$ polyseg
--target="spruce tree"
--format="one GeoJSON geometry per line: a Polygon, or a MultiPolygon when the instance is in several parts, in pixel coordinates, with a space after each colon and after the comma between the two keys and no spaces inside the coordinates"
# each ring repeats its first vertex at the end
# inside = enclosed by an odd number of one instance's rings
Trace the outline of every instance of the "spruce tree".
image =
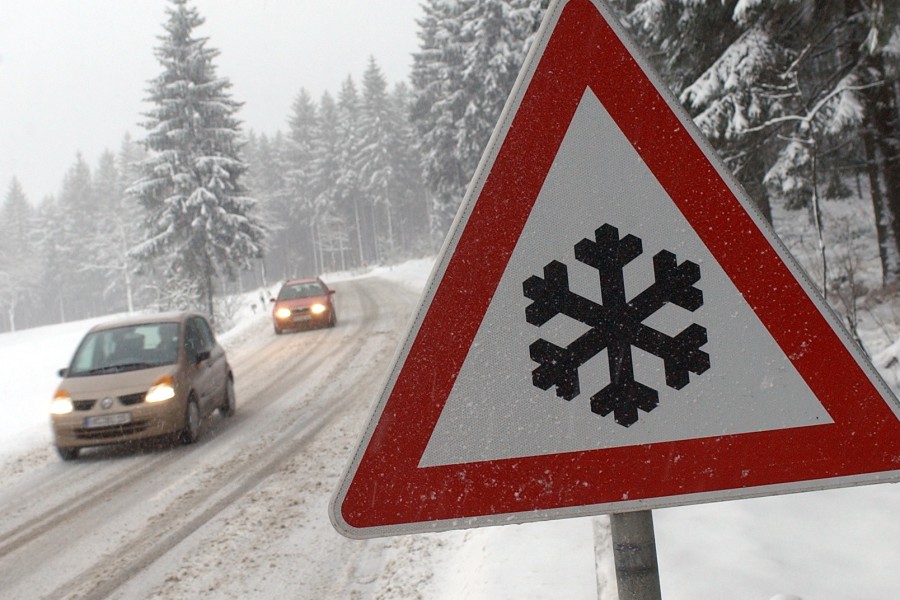
{"type": "Polygon", "coordinates": [[[140,208],[132,197],[125,194],[126,182],[131,179],[124,176],[131,170],[128,165],[129,155],[134,153],[133,145],[126,135],[119,157],[108,150],[102,155],[93,179],[93,189],[95,201],[100,210],[95,218],[94,229],[85,239],[92,260],[81,267],[83,271],[101,278],[103,294],[107,301],[107,311],[135,311],[135,298],[134,261],[127,253],[141,232],[140,225],[140,208]]]}
{"type": "Polygon", "coordinates": [[[898,79],[896,39],[900,39],[900,6],[897,2],[849,0],[834,2],[741,2],[737,0],[675,0],[663,3],[652,0],[614,0],[624,19],[661,68],[662,74],[766,215],[771,197],[789,208],[810,207],[815,214],[821,188],[832,187],[841,173],[863,168],[869,179],[884,284],[900,283],[900,135],[900,105],[896,92],[898,79]]]}
{"type": "Polygon", "coordinates": [[[339,124],[338,147],[338,166],[339,176],[335,183],[335,198],[344,214],[352,215],[351,220],[353,231],[350,242],[355,247],[353,252],[359,266],[365,266],[370,255],[366,250],[363,238],[363,221],[359,174],[356,169],[356,157],[359,151],[360,100],[353,78],[348,76],[342,83],[337,102],[339,124]]]}
{"type": "Polygon", "coordinates": [[[64,176],[58,199],[59,205],[57,217],[61,222],[55,235],[61,253],[52,268],[60,287],[59,291],[66,315],[65,320],[83,319],[107,313],[98,290],[102,290],[105,284],[103,276],[89,268],[96,258],[91,241],[95,236],[97,225],[103,214],[103,210],[94,191],[94,175],[82,155],[78,153],[74,162],[64,176]]]}
{"type": "Polygon", "coordinates": [[[38,266],[35,253],[36,247],[32,239],[35,227],[34,213],[18,180],[15,176],[11,181],[0,209],[0,307],[3,311],[0,323],[5,322],[7,330],[15,331],[25,304],[35,294],[38,276],[38,266]]]}
{"type": "Polygon", "coordinates": [[[419,134],[424,184],[432,194],[433,204],[430,214],[434,240],[439,243],[452,221],[515,81],[546,5],[545,0],[428,0],[423,3],[424,18],[419,21],[420,51],[415,53],[411,79],[413,90],[411,118],[419,134]]]}
{"type": "Polygon", "coordinates": [[[466,105],[458,123],[457,150],[463,170],[468,179],[473,176],[524,60],[527,43],[535,25],[527,10],[529,0],[480,0],[471,4],[460,16],[460,34],[464,52],[461,85],[466,98],[466,105]]]}
{"type": "Polygon", "coordinates": [[[250,167],[247,173],[249,187],[253,189],[258,202],[259,213],[269,233],[268,238],[270,247],[263,263],[262,286],[268,286],[268,274],[287,276],[284,252],[278,252],[284,245],[279,237],[284,219],[283,200],[286,196],[284,147],[285,143],[280,131],[270,138],[267,134],[256,135],[250,131],[247,146],[247,160],[250,167]]]}
{"type": "Polygon", "coordinates": [[[472,173],[467,174],[457,152],[458,124],[464,113],[467,101],[462,80],[464,53],[460,30],[460,16],[472,1],[427,0],[422,5],[424,16],[419,22],[420,51],[414,53],[411,80],[413,88],[410,117],[418,133],[424,183],[432,196],[432,208],[430,212],[430,232],[434,246],[439,246],[452,222],[472,173]]]}
{"type": "Polygon", "coordinates": [[[217,76],[214,61],[219,52],[207,46],[207,38],[195,36],[194,30],[205,22],[196,9],[187,5],[187,0],[170,0],[160,46],[155,51],[163,73],[150,82],[148,100],[153,106],[145,115],[148,134],[144,142],[151,155],[142,164],[142,176],[130,189],[147,211],[145,239],[131,251],[147,269],[160,263],[172,291],[185,288],[194,290],[194,302],[214,315],[213,297],[216,280],[224,275],[233,280],[239,270],[249,268],[251,259],[262,257],[265,230],[255,211],[256,201],[249,197],[240,179],[247,169],[239,154],[240,122],[235,116],[241,105],[230,97],[230,80],[217,76]]]}
{"type": "Polygon", "coordinates": [[[350,234],[348,224],[352,219],[352,214],[345,211],[338,200],[336,183],[340,176],[340,119],[337,104],[329,93],[325,91],[320,100],[316,129],[315,142],[313,146],[311,172],[313,189],[318,192],[314,203],[317,216],[317,237],[320,260],[325,269],[336,269],[345,270],[347,266],[350,234]]]}
{"type": "Polygon", "coordinates": [[[312,155],[315,142],[317,115],[317,107],[306,89],[301,89],[293,103],[289,123],[285,158],[288,165],[286,175],[286,193],[282,196],[281,219],[279,223],[282,233],[281,237],[290,258],[288,276],[311,275],[317,274],[319,269],[315,244],[315,216],[314,203],[316,192],[312,186],[312,155]]]}
{"type": "Polygon", "coordinates": [[[386,257],[394,258],[395,244],[393,228],[393,210],[390,189],[393,176],[392,161],[390,154],[395,133],[392,127],[391,109],[387,92],[387,83],[374,58],[370,57],[363,79],[360,127],[360,142],[357,164],[362,190],[367,200],[366,209],[370,214],[371,238],[374,249],[374,261],[379,262],[386,257]]]}
{"type": "Polygon", "coordinates": [[[409,87],[404,82],[395,85],[390,95],[390,101],[394,146],[390,152],[393,163],[393,174],[390,194],[394,204],[397,217],[397,238],[404,251],[413,251],[413,256],[430,250],[428,238],[430,203],[422,182],[421,171],[421,156],[416,142],[417,138],[409,117],[411,94],[409,87]]]}

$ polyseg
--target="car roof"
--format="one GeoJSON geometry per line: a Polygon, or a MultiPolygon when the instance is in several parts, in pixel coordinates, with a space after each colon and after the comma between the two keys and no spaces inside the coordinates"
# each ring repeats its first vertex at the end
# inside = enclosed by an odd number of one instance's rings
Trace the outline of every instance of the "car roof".
{"type": "Polygon", "coordinates": [[[88,332],[93,332],[125,326],[171,322],[182,322],[191,317],[200,317],[206,319],[206,317],[199,313],[188,311],[172,311],[168,312],[137,314],[108,321],[95,325],[88,332]]]}
{"type": "Polygon", "coordinates": [[[312,282],[325,283],[318,277],[307,277],[305,278],[298,278],[286,280],[283,284],[283,286],[298,284],[303,283],[314,283],[312,282]]]}

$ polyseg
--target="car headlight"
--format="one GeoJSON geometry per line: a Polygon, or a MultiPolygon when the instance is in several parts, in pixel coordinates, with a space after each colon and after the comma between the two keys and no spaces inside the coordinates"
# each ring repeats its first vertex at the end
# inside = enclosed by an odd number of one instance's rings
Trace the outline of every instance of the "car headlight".
{"type": "Polygon", "coordinates": [[[170,376],[164,376],[155,382],[148,391],[145,397],[145,401],[149,403],[158,402],[162,402],[170,399],[175,396],[174,382],[170,376]]]}
{"type": "Polygon", "coordinates": [[[282,307],[275,310],[275,314],[276,318],[283,319],[288,319],[291,315],[291,309],[282,307]]]}
{"type": "Polygon", "coordinates": [[[323,304],[319,303],[317,303],[310,306],[310,311],[314,314],[320,314],[326,311],[327,307],[323,304]]]}
{"type": "Polygon", "coordinates": [[[70,413],[75,409],[70,396],[65,390],[58,389],[55,394],[51,402],[49,410],[51,414],[58,415],[62,415],[70,413]]]}

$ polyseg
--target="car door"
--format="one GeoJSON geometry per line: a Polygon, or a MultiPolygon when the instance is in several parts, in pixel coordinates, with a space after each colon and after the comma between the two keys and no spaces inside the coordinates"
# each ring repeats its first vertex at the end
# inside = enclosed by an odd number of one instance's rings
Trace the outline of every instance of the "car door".
{"type": "Polygon", "coordinates": [[[201,317],[195,317],[195,323],[202,342],[202,348],[208,356],[205,361],[208,388],[206,399],[205,410],[209,412],[213,410],[220,404],[225,391],[224,387],[227,375],[227,362],[224,350],[217,342],[213,332],[207,320],[201,317]]]}
{"type": "Polygon", "coordinates": [[[188,319],[185,325],[185,332],[184,341],[190,379],[202,414],[209,412],[209,405],[215,401],[214,389],[215,385],[215,374],[211,366],[211,355],[203,337],[197,318],[192,317],[188,319]]]}

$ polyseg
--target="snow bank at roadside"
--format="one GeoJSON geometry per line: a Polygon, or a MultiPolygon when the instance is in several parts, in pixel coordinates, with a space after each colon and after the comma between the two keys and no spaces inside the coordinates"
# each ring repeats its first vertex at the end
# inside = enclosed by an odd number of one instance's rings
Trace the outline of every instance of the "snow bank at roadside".
{"type": "MultiPolygon", "coordinates": [[[[896,567],[900,560],[900,521],[895,514],[900,494],[900,485],[879,485],[676,508],[654,511],[661,578],[666,597],[675,600],[801,600],[864,600],[895,597],[900,581],[896,567]]],[[[428,574],[426,586],[418,590],[425,597],[441,600],[460,598],[533,600],[549,597],[612,600],[614,596],[607,525],[604,517],[553,521],[396,538],[388,544],[388,564],[392,548],[429,548],[428,552],[404,552],[397,555],[416,557],[416,572],[428,574]],[[595,536],[600,543],[600,564],[596,566],[595,536]]],[[[0,335],[0,458],[0,466],[28,451],[50,448],[51,439],[45,408],[59,380],[55,372],[67,363],[84,332],[97,320],[91,320],[0,335]]],[[[371,275],[388,279],[415,290],[422,290],[433,265],[429,258],[394,267],[376,267],[365,273],[345,273],[322,276],[328,282],[371,275]]],[[[240,344],[247,323],[269,318],[268,310],[253,311],[251,298],[238,311],[238,325],[220,336],[225,344],[240,344]]],[[[392,592],[389,581],[383,600],[399,600],[405,596],[392,592]]],[[[279,572],[289,572],[289,565],[278,565],[279,572]]]]}

